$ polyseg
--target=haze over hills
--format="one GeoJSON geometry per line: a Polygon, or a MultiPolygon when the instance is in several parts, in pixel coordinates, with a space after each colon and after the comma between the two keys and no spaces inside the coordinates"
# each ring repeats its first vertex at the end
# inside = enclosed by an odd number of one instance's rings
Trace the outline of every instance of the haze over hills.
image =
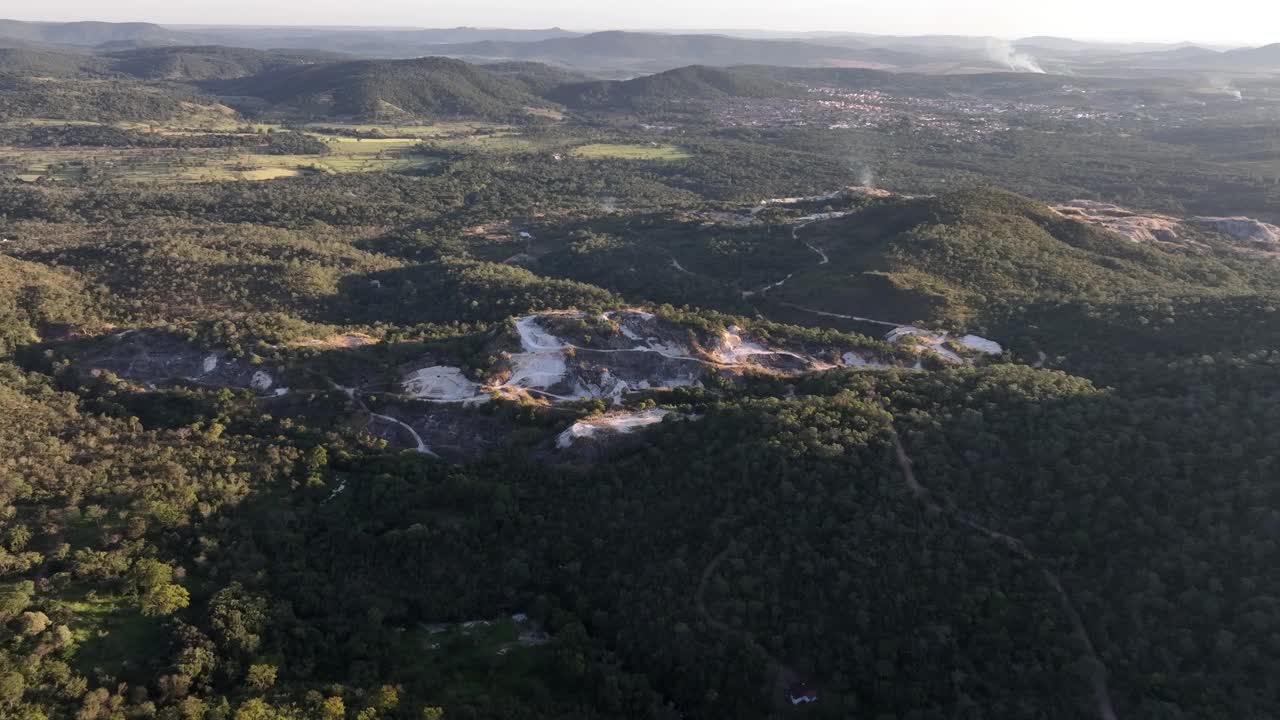
{"type": "Polygon", "coordinates": [[[144,79],[158,79],[188,81],[231,79],[273,71],[292,66],[331,63],[345,58],[342,54],[312,50],[288,51],[265,51],[217,46],[170,46],[108,53],[106,57],[113,62],[112,68],[116,71],[144,79]]]}
{"type": "Polygon", "coordinates": [[[459,60],[433,57],[408,60],[355,61],[289,68],[232,81],[216,86],[220,94],[232,96],[252,96],[273,104],[316,115],[359,118],[470,117],[503,120],[523,116],[526,108],[546,105],[545,101],[529,92],[529,87],[511,74],[499,74],[459,60]]]}
{"type": "Polygon", "coordinates": [[[549,97],[559,103],[576,109],[639,109],[655,104],[669,102],[696,102],[728,97],[778,98],[804,95],[804,89],[739,70],[698,66],[690,66],[625,81],[600,81],[562,85],[550,92],[549,97]]]}
{"type": "Polygon", "coordinates": [[[493,28],[399,29],[378,30],[354,28],[264,28],[212,27],[214,28],[192,28],[217,43],[265,49],[286,48],[305,49],[321,47],[350,54],[371,57],[409,57],[428,54],[442,54],[434,51],[433,47],[441,44],[485,41],[508,42],[533,42],[555,38],[575,37],[579,34],[557,28],[530,30],[493,28]]]}
{"type": "Polygon", "coordinates": [[[406,58],[430,55],[444,55],[479,60],[536,60],[599,75],[624,77],[694,65],[727,66],[745,64],[796,66],[849,66],[941,74],[1009,70],[1072,73],[1105,67],[1109,73],[1155,68],[1241,72],[1280,72],[1275,51],[1266,47],[1201,52],[1189,43],[1100,43],[1045,36],[1009,41],[991,37],[945,36],[880,36],[839,32],[773,33],[742,31],[721,33],[604,31],[584,34],[558,28],[529,30],[467,27],[434,29],[198,26],[167,27],[148,23],[35,23],[0,20],[0,47],[107,52],[154,46],[220,45],[265,50],[279,49],[320,50],[373,58],[406,58]]]}
{"type": "Polygon", "coordinates": [[[113,64],[110,59],[92,55],[25,47],[5,48],[0,46],[0,72],[33,77],[47,77],[62,78],[103,76],[111,73],[113,64]]]}
{"type": "Polygon", "coordinates": [[[187,82],[239,78],[291,66],[335,62],[345,57],[339,54],[317,51],[265,51],[217,46],[164,46],[89,54],[74,53],[63,50],[0,49],[0,72],[27,76],[59,78],[127,76],[143,80],[168,80],[187,82]]]}
{"type": "Polygon", "coordinates": [[[562,38],[530,43],[495,42],[443,45],[433,50],[442,54],[478,58],[530,59],[581,68],[658,71],[696,64],[724,66],[755,62],[768,64],[808,66],[851,65],[888,66],[911,63],[915,58],[897,51],[856,49],[785,40],[756,40],[713,35],[665,35],[616,31],[607,31],[573,38],[562,38]]]}
{"type": "Polygon", "coordinates": [[[155,24],[142,22],[124,23],[92,22],[48,23],[26,22],[0,19],[0,37],[53,45],[61,45],[83,47],[94,47],[106,44],[131,43],[141,45],[168,45],[191,44],[200,40],[196,35],[166,28],[155,24]]]}

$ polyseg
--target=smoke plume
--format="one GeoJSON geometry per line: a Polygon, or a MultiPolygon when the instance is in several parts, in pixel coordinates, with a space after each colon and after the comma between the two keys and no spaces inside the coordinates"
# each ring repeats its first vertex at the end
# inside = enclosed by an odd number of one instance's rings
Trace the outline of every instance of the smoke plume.
{"type": "Polygon", "coordinates": [[[1034,57],[1026,53],[1018,52],[1010,42],[1002,40],[992,39],[987,42],[986,49],[987,58],[995,63],[1003,65],[1016,72],[1025,72],[1042,74],[1046,72],[1039,64],[1034,57]]]}

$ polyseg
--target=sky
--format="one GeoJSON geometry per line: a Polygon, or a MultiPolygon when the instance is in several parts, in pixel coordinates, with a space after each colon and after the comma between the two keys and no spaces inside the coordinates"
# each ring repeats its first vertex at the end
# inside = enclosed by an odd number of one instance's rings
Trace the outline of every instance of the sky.
{"type": "Polygon", "coordinates": [[[534,28],[557,26],[573,30],[628,29],[750,29],[781,31],[832,31],[883,34],[941,34],[990,35],[1012,38],[1034,35],[1056,35],[1091,40],[1106,40],[1265,44],[1280,41],[1280,3],[1268,0],[1048,0],[692,0],[360,0],[46,0],[36,3],[6,3],[0,14],[14,19],[64,21],[76,20],[141,21],[175,24],[253,24],[448,27],[462,26],[534,28]]]}

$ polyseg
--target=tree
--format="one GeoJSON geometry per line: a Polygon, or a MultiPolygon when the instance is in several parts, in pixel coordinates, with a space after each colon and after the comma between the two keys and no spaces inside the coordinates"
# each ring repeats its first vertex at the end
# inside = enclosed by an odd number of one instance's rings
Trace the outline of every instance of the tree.
{"type": "Polygon", "coordinates": [[[42,612],[37,611],[35,612],[24,612],[19,620],[20,629],[20,633],[26,636],[31,637],[39,634],[49,627],[50,621],[47,615],[42,612]]]}
{"type": "Polygon", "coordinates": [[[152,558],[144,558],[137,561],[130,570],[129,576],[140,591],[145,592],[171,582],[173,577],[173,569],[168,565],[152,558]]]}
{"type": "Polygon", "coordinates": [[[278,720],[281,716],[273,708],[260,698],[254,698],[247,701],[238,708],[234,716],[235,720],[278,720]]]}
{"type": "Polygon", "coordinates": [[[35,587],[33,581],[22,581],[5,590],[0,590],[0,623],[8,622],[17,616],[30,605],[34,592],[35,587]]]}
{"type": "Polygon", "coordinates": [[[9,707],[14,707],[20,702],[25,691],[25,679],[20,673],[14,672],[10,672],[0,675],[0,706],[9,707]]]}
{"type": "Polygon", "coordinates": [[[400,698],[400,691],[398,686],[386,684],[379,687],[375,693],[371,704],[378,709],[386,711],[393,709],[399,704],[400,698]]]}
{"type": "Polygon", "coordinates": [[[264,692],[272,687],[276,683],[278,669],[277,666],[270,664],[254,664],[249,667],[246,677],[246,683],[254,690],[260,692],[264,692]]]}
{"type": "Polygon", "coordinates": [[[346,712],[345,704],[342,698],[334,696],[325,699],[321,707],[321,716],[322,720],[344,720],[346,712]]]}
{"type": "Polygon", "coordinates": [[[189,592],[180,585],[172,584],[163,584],[144,593],[141,599],[141,610],[144,615],[150,617],[171,615],[178,610],[188,607],[189,603],[189,592]]]}

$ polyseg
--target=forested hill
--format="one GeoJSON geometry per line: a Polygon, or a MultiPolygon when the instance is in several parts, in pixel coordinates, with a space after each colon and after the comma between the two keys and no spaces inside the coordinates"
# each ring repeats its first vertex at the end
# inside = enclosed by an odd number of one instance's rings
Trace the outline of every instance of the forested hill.
{"type": "Polygon", "coordinates": [[[805,90],[800,87],[762,78],[747,72],[703,66],[690,66],[625,81],[580,83],[561,86],[550,93],[549,98],[573,108],[611,110],[640,110],[681,103],[697,103],[731,97],[762,98],[798,97],[805,94],[805,90]]]}
{"type": "Polygon", "coordinates": [[[562,68],[532,61],[507,61],[481,65],[484,70],[519,81],[531,93],[544,97],[561,86],[587,82],[590,78],[589,76],[562,68]]]}
{"type": "Polygon", "coordinates": [[[89,21],[63,23],[45,22],[26,22],[11,20],[0,20],[0,37],[12,38],[25,41],[45,44],[86,47],[94,47],[110,44],[163,45],[188,44],[197,37],[193,34],[172,30],[155,24],[142,22],[114,23],[89,21]]]}
{"type": "Polygon", "coordinates": [[[397,61],[357,61],[286,69],[216,85],[219,94],[252,96],[276,105],[319,114],[359,118],[404,116],[447,117],[465,116],[504,120],[522,116],[526,108],[547,105],[545,101],[531,94],[520,81],[459,60],[434,57],[397,61]]]}
{"type": "Polygon", "coordinates": [[[112,68],[117,72],[148,80],[197,81],[234,79],[295,66],[331,63],[344,59],[343,55],[315,50],[305,51],[264,51],[216,46],[183,46],[175,47],[145,48],[111,53],[106,56],[112,63],[112,68]]]}
{"type": "Polygon", "coordinates": [[[112,63],[106,59],[86,54],[76,54],[26,48],[0,48],[0,73],[6,73],[22,76],[42,78],[81,78],[106,76],[112,73],[112,63]]]}
{"type": "Polygon", "coordinates": [[[549,39],[537,42],[502,42],[492,41],[438,46],[440,54],[463,57],[519,59],[531,59],[577,67],[642,67],[657,71],[696,64],[723,66],[757,63],[787,66],[810,66],[869,59],[867,54],[882,59],[881,54],[894,55],[886,51],[870,51],[839,47],[831,47],[796,41],[743,39],[719,35],[666,35],[647,33],[608,31],[578,37],[549,39]]]}
{"type": "Polygon", "coordinates": [[[320,51],[264,51],[218,46],[177,46],[122,50],[99,54],[11,48],[0,50],[0,72],[32,77],[65,79],[107,77],[186,82],[233,79],[294,66],[337,62],[347,58],[339,54],[320,51]]]}
{"type": "Polygon", "coordinates": [[[1259,264],[1224,248],[1221,254],[1209,254],[1192,247],[1160,247],[1135,243],[1098,227],[1069,219],[1045,205],[1011,193],[986,189],[950,193],[939,197],[892,199],[848,216],[812,225],[806,232],[810,241],[828,253],[831,261],[790,282],[782,292],[796,302],[829,309],[842,302],[872,303],[902,321],[944,321],[960,326],[977,321],[987,323],[1030,302],[1107,301],[1153,292],[1168,296],[1208,293],[1227,295],[1274,291],[1280,276],[1272,264],[1259,264]]]}

